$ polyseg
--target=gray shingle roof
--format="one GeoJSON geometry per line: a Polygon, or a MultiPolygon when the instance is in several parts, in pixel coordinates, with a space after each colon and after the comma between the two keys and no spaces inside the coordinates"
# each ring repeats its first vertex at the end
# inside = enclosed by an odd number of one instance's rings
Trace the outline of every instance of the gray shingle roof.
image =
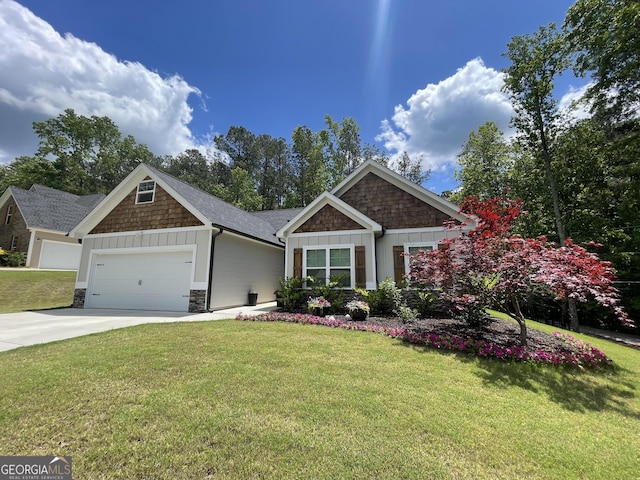
{"type": "Polygon", "coordinates": [[[81,221],[105,196],[100,194],[80,196],[41,185],[34,184],[29,191],[15,187],[8,187],[26,223],[28,228],[37,228],[63,232],[67,233],[81,221]]]}
{"type": "Polygon", "coordinates": [[[146,165],[153,173],[181,196],[209,220],[212,224],[234,232],[279,246],[284,246],[275,235],[277,229],[266,219],[238,208],[216,197],[190,185],[172,176],[153,167],[146,165]]]}
{"type": "Polygon", "coordinates": [[[267,221],[274,227],[276,232],[285,225],[305,208],[292,208],[290,209],[270,210],[262,211],[250,212],[255,216],[267,221]]]}

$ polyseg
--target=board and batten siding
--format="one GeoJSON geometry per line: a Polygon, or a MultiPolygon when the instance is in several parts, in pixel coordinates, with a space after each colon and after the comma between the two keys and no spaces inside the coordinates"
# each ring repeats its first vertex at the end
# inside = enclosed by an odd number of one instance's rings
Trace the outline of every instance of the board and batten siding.
{"type": "Polygon", "coordinates": [[[365,258],[366,288],[370,289],[375,288],[376,280],[376,272],[374,266],[375,253],[372,252],[373,246],[373,233],[369,231],[363,230],[362,233],[320,233],[313,235],[292,235],[287,238],[287,248],[286,277],[290,278],[294,276],[294,250],[308,246],[352,245],[365,247],[365,258]]]}
{"type": "Polygon", "coordinates": [[[129,232],[120,234],[90,235],[83,239],[84,245],[77,280],[77,285],[86,284],[88,280],[89,263],[92,250],[110,250],[123,249],[120,253],[126,253],[126,249],[137,249],[151,247],[163,247],[195,245],[196,256],[194,277],[192,281],[195,283],[208,282],[208,268],[209,248],[211,236],[211,228],[202,228],[200,229],[190,229],[137,232],[129,232]]]}
{"type": "Polygon", "coordinates": [[[213,275],[211,291],[210,308],[215,309],[246,305],[249,291],[254,291],[258,293],[258,302],[275,301],[275,292],[279,287],[279,279],[284,275],[284,249],[244,238],[228,232],[224,233],[215,239],[213,275]]]}
{"type": "Polygon", "coordinates": [[[388,230],[385,235],[377,239],[377,254],[378,282],[381,282],[388,278],[394,279],[394,255],[393,247],[408,244],[424,243],[427,244],[436,243],[445,238],[455,237],[459,234],[454,231],[446,231],[441,227],[431,227],[424,229],[388,230]]]}

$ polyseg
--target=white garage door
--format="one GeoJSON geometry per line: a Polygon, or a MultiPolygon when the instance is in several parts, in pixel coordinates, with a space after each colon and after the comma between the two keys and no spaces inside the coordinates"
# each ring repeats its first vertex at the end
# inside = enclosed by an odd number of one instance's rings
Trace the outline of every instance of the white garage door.
{"type": "Polygon", "coordinates": [[[95,261],[92,266],[90,291],[87,292],[86,305],[89,308],[136,309],[145,310],[188,311],[190,287],[190,281],[192,274],[192,251],[172,251],[168,252],[125,254],[103,254],[95,255],[95,261]]]}
{"type": "Polygon", "coordinates": [[[52,241],[42,240],[41,252],[40,255],[39,268],[44,269],[78,270],[80,262],[82,247],[80,244],[76,244],[56,242],[52,241]]]}

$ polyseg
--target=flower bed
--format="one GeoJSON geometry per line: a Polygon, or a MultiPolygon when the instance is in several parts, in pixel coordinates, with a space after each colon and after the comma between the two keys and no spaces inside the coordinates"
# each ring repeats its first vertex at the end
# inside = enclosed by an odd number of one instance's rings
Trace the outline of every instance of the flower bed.
{"type": "Polygon", "coordinates": [[[273,312],[255,316],[238,315],[237,320],[252,321],[281,322],[318,325],[344,329],[378,333],[413,344],[438,349],[458,352],[505,361],[525,361],[537,364],[560,365],[595,368],[612,363],[602,351],[565,333],[555,332],[550,337],[566,347],[549,349],[532,348],[526,349],[519,346],[508,346],[482,339],[441,332],[431,332],[403,326],[382,325],[374,323],[355,322],[333,317],[320,317],[315,315],[273,312]]]}

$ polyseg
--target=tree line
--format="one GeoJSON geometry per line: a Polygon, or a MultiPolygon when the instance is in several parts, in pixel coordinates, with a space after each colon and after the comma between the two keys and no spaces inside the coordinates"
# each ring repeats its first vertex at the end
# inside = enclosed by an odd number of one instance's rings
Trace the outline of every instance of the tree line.
{"type": "MultiPolygon", "coordinates": [[[[602,244],[600,255],[614,264],[622,280],[640,281],[640,86],[640,3],[635,0],[577,0],[567,13],[562,27],[552,24],[541,26],[537,32],[512,38],[504,55],[511,63],[504,70],[505,92],[510,96],[515,113],[512,122],[516,135],[508,140],[496,124],[489,121],[470,134],[460,152],[455,174],[461,188],[443,194],[456,203],[473,194],[482,200],[499,196],[522,201],[527,215],[520,216],[515,230],[527,238],[544,235],[564,246],[568,238],[577,243],[592,241],[602,244]],[[559,76],[570,72],[590,79],[589,87],[578,105],[591,111],[589,118],[574,119],[560,108],[553,89],[559,76]]],[[[157,156],[129,135],[123,138],[117,126],[107,117],[84,117],[69,109],[57,117],[33,125],[40,144],[34,155],[16,158],[12,163],[0,167],[0,190],[10,185],[26,188],[35,182],[79,194],[109,192],[140,162],[145,162],[247,210],[273,209],[305,206],[325,190],[329,190],[368,158],[389,165],[389,156],[374,145],[361,141],[360,128],[352,117],[337,121],[326,115],[324,128],[315,132],[305,126],[295,127],[290,140],[254,133],[239,125],[214,138],[215,148],[207,155],[193,149],[174,156],[157,156]]],[[[421,157],[412,158],[405,152],[392,167],[419,185],[430,175],[421,168],[421,157]]],[[[627,309],[640,312],[640,293],[625,296],[634,303],[627,309]]]]}
{"type": "Polygon", "coordinates": [[[562,27],[552,24],[541,26],[537,32],[512,38],[504,55],[511,63],[505,70],[505,90],[510,96],[515,112],[512,122],[516,136],[507,140],[495,123],[489,121],[470,134],[459,155],[456,176],[461,185],[461,189],[446,195],[456,203],[471,195],[485,200],[499,196],[522,201],[527,214],[519,219],[516,229],[523,237],[546,236],[564,246],[568,240],[578,243],[593,241],[603,245],[597,250],[603,258],[613,262],[621,279],[629,281],[625,297],[628,310],[637,314],[640,310],[640,178],[640,38],[640,3],[635,0],[578,0],[568,11],[562,27]],[[569,72],[591,79],[588,88],[575,107],[591,110],[589,118],[577,118],[560,108],[553,92],[558,77],[569,72]]]}
{"type": "MultiPolygon", "coordinates": [[[[387,166],[390,160],[387,154],[374,145],[361,142],[360,127],[353,118],[345,118],[339,122],[326,115],[324,128],[316,132],[305,126],[295,127],[290,141],[265,134],[256,134],[241,126],[231,126],[226,134],[214,137],[214,148],[207,155],[196,149],[189,149],[177,155],[157,156],[131,136],[123,137],[117,125],[107,117],[86,117],[68,109],[56,117],[32,125],[40,142],[34,156],[20,156],[8,165],[0,166],[0,187],[2,191],[11,185],[25,189],[36,183],[77,194],[109,193],[141,162],[152,165],[188,183],[249,211],[299,207],[305,206],[325,190],[330,190],[361,164],[370,158],[387,166]]],[[[412,181],[421,184],[428,178],[429,172],[422,170],[420,157],[411,158],[405,151],[392,168],[412,181]]]]}

